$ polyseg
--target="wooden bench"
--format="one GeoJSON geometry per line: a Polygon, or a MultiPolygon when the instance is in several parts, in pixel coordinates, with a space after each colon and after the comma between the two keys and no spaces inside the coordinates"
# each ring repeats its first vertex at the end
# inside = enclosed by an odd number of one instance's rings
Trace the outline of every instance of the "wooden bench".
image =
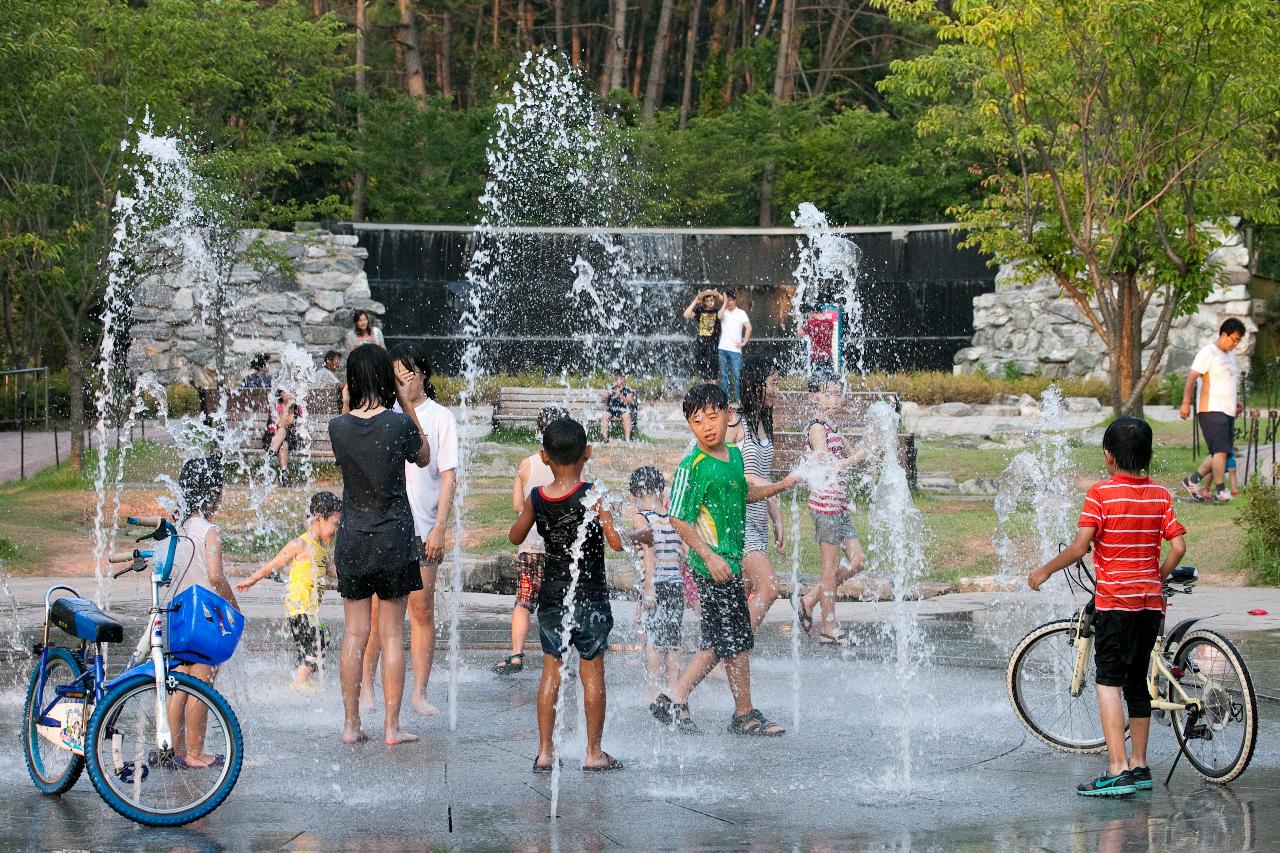
{"type": "MultiPolygon", "coordinates": [[[[229,428],[241,431],[243,440],[237,449],[241,452],[262,450],[262,444],[273,399],[271,390],[263,388],[236,388],[227,393],[227,420],[229,428]]],[[[307,431],[298,426],[300,436],[309,434],[309,445],[299,448],[295,455],[308,455],[313,459],[333,459],[333,453],[328,432],[328,422],[341,412],[342,402],[341,385],[311,389],[303,402],[303,410],[307,431]]],[[[208,416],[217,412],[218,394],[211,390],[201,395],[201,411],[208,416]]]]}
{"type": "MultiPolygon", "coordinates": [[[[786,476],[808,450],[807,426],[813,415],[813,408],[807,392],[779,392],[779,399],[774,408],[774,456],[772,474],[775,479],[786,476]]],[[[850,445],[860,442],[865,432],[866,413],[874,403],[882,401],[892,404],[896,412],[901,410],[900,399],[896,394],[877,392],[848,392],[844,404],[835,414],[834,421],[850,445]]],[[[905,470],[912,489],[916,488],[917,476],[916,451],[913,434],[900,433],[898,439],[898,460],[905,470]]]]}
{"type": "Polygon", "coordinates": [[[588,427],[598,419],[605,406],[605,389],[547,387],[501,387],[493,407],[492,424],[495,429],[503,426],[535,428],[538,416],[543,408],[549,405],[558,405],[566,409],[570,416],[588,427]]]}

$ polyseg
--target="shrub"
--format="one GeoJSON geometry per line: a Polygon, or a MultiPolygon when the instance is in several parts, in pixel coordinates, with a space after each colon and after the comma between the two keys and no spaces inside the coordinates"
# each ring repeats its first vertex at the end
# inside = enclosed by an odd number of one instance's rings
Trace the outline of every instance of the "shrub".
{"type": "Polygon", "coordinates": [[[1237,520],[1244,531],[1244,550],[1245,568],[1250,585],[1280,585],[1280,495],[1275,486],[1267,484],[1260,478],[1250,479],[1244,490],[1244,506],[1237,520]]]}
{"type": "Polygon", "coordinates": [[[1005,380],[1017,380],[1023,378],[1023,373],[1021,368],[1016,362],[1010,361],[1004,362],[1002,373],[1005,380]]]}
{"type": "Polygon", "coordinates": [[[168,413],[170,417],[178,417],[196,414],[200,407],[200,400],[197,390],[189,385],[181,384],[170,384],[166,392],[168,413]]]}

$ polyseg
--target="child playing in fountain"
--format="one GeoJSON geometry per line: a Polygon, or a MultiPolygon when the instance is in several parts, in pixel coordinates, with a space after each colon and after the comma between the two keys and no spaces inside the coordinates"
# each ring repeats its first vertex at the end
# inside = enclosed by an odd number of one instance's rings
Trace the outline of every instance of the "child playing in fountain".
{"type": "Polygon", "coordinates": [[[537,706],[539,748],[532,767],[535,773],[551,772],[555,758],[553,739],[561,677],[561,658],[572,647],[577,649],[586,720],[587,750],[582,769],[586,771],[621,770],[623,764],[600,748],[606,709],[604,655],[613,623],[605,575],[604,542],[617,552],[623,549],[610,512],[601,503],[594,506],[597,518],[586,524],[587,507],[584,503],[594,484],[582,482],[581,474],[592,453],[583,426],[568,417],[550,422],[543,433],[541,460],[553,471],[552,483],[532,490],[509,534],[511,544],[520,545],[534,526],[545,543],[546,559],[538,603],[539,636],[544,654],[537,706]],[[564,636],[566,609],[570,609],[568,638],[564,636]],[[567,600],[573,586],[573,601],[567,600]]]}
{"type": "Polygon", "coordinates": [[[851,644],[851,637],[840,630],[835,615],[836,588],[863,568],[865,559],[849,516],[848,488],[848,468],[865,458],[865,450],[861,447],[851,454],[834,418],[843,399],[843,391],[839,378],[829,371],[819,371],[812,376],[809,383],[810,399],[816,414],[807,427],[809,449],[815,461],[828,468],[825,482],[812,485],[808,502],[822,561],[819,585],[804,595],[799,603],[799,618],[802,629],[809,633],[813,626],[812,614],[819,605],[823,611],[816,641],[821,645],[835,646],[851,644]]]}
{"type": "Polygon", "coordinates": [[[683,400],[683,413],[697,442],[673,475],[670,521],[690,550],[689,559],[701,607],[700,650],[694,655],[669,694],[660,693],[651,707],[654,717],[687,733],[698,733],[687,704],[689,694],[717,664],[723,662],[735,707],[728,731],[744,735],[777,736],[786,731],[753,707],[750,689],[749,653],[754,647],[751,620],[741,576],[747,503],[765,500],[788,489],[800,480],[794,473],[778,483],[748,485],[739,448],[725,443],[728,421],[728,399],[721,386],[704,384],[692,387],[683,400]]]}
{"type": "Polygon", "coordinates": [[[1153,787],[1146,754],[1152,710],[1146,680],[1149,657],[1161,625],[1164,611],[1163,581],[1174,571],[1185,553],[1184,527],[1176,520],[1169,490],[1150,481],[1146,475],[1152,456],[1152,428],[1142,419],[1124,416],[1107,427],[1103,439],[1103,457],[1111,478],[1090,487],[1083,502],[1075,542],[1028,576],[1028,585],[1036,591],[1056,572],[1083,558],[1093,545],[1096,583],[1093,623],[1097,689],[1101,722],[1107,747],[1108,768],[1099,778],[1077,785],[1077,793],[1086,796],[1126,796],[1153,787]],[[1122,700],[1128,708],[1130,753],[1126,755],[1125,711],[1122,700]],[[1171,543],[1162,561],[1160,555],[1162,539],[1171,543]]]}
{"type": "Polygon", "coordinates": [[[637,542],[642,550],[643,566],[643,582],[641,606],[646,615],[645,625],[647,666],[650,683],[650,699],[655,701],[658,694],[673,689],[673,683],[679,672],[679,655],[685,596],[684,581],[681,569],[686,549],[667,512],[664,478],[659,470],[650,465],[633,470],[629,484],[639,521],[637,542]]]}
{"type": "Polygon", "coordinates": [[[331,492],[322,491],[313,495],[310,501],[308,529],[298,537],[286,544],[273,559],[235,587],[238,592],[244,592],[267,577],[283,580],[279,573],[287,564],[289,568],[284,604],[290,630],[297,648],[295,674],[291,687],[296,690],[308,690],[316,687],[313,678],[320,668],[329,640],[329,630],[320,621],[319,608],[327,580],[336,582],[337,576],[331,565],[329,549],[337,530],[341,512],[341,500],[331,492]]]}

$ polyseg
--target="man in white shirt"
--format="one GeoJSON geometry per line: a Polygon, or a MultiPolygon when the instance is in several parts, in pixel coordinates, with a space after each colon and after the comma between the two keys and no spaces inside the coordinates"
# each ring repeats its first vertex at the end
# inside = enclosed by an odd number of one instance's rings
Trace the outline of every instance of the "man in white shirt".
{"type": "Polygon", "coordinates": [[[735,290],[725,290],[722,294],[722,304],[718,314],[721,329],[718,347],[718,356],[722,389],[728,398],[732,401],[739,399],[739,378],[742,366],[742,351],[750,339],[752,328],[749,318],[745,311],[737,306],[735,290]]]}
{"type": "Polygon", "coordinates": [[[1197,400],[1197,420],[1208,447],[1208,455],[1197,470],[1183,479],[1182,484],[1194,500],[1227,502],[1231,496],[1225,485],[1228,456],[1233,452],[1234,420],[1244,409],[1237,396],[1240,371],[1234,352],[1247,330],[1239,319],[1230,318],[1222,323],[1217,340],[1205,346],[1197,353],[1184,386],[1184,394],[1180,409],[1181,419],[1190,417],[1192,395],[1198,380],[1201,386],[1197,400]],[[1212,487],[1208,487],[1208,476],[1212,472],[1212,487]]]}

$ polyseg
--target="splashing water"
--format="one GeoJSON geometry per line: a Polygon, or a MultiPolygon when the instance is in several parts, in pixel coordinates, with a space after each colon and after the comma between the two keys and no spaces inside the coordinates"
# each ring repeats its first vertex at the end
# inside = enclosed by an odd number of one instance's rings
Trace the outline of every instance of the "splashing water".
{"type": "Polygon", "coordinates": [[[811,203],[803,202],[791,215],[794,225],[806,232],[805,237],[797,240],[797,265],[793,273],[796,284],[791,310],[797,333],[804,327],[804,313],[825,304],[834,304],[840,309],[845,327],[852,343],[856,370],[860,374],[865,373],[865,349],[866,333],[863,307],[858,290],[858,283],[862,262],[862,251],[854,241],[833,231],[824,212],[811,203]]]}
{"type": "Polygon", "coordinates": [[[890,403],[879,401],[868,407],[866,445],[874,461],[879,463],[879,474],[872,487],[868,519],[868,558],[872,570],[886,573],[891,579],[893,602],[891,616],[884,628],[891,647],[893,677],[897,687],[898,765],[886,769],[885,783],[891,790],[910,791],[912,787],[913,735],[921,699],[913,695],[912,686],[930,653],[916,615],[905,603],[919,597],[919,583],[925,571],[924,537],[924,519],[912,498],[906,472],[898,458],[898,436],[899,416],[890,403]]]}

